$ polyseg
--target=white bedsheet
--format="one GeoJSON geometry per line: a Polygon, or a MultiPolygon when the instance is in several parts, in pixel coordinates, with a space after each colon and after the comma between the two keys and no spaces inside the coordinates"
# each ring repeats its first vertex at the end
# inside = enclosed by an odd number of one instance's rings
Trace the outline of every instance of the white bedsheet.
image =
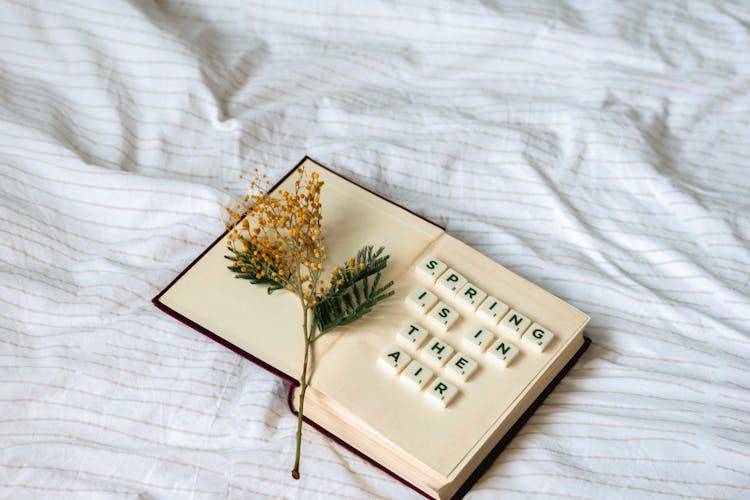
{"type": "Polygon", "coordinates": [[[552,2],[303,2],[255,0],[150,2],[0,1],[0,497],[201,498],[408,498],[417,494],[310,429],[305,434],[302,480],[290,479],[295,421],[285,406],[286,384],[153,308],[149,300],[223,230],[223,206],[244,187],[238,176],[258,165],[276,179],[306,154],[447,227],[451,233],[590,314],[591,349],[474,488],[469,498],[548,496],[582,498],[747,498],[750,494],[750,140],[750,10],[741,2],[580,2],[578,7],[552,2]]]}

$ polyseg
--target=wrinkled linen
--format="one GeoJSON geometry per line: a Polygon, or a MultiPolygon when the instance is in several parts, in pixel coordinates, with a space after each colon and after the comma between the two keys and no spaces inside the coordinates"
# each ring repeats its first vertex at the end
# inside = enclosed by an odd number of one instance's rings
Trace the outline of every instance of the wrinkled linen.
{"type": "Polygon", "coordinates": [[[591,315],[589,350],[473,489],[468,498],[572,497],[577,498],[742,498],[750,488],[750,168],[750,10],[740,2],[579,2],[440,3],[240,1],[105,2],[3,0],[0,11],[0,497],[197,498],[411,498],[417,494],[310,428],[304,435],[302,480],[290,478],[296,421],[285,406],[287,384],[155,309],[149,301],[223,230],[224,208],[247,184],[239,176],[259,166],[275,180],[307,154],[369,188],[445,226],[448,232],[591,315]]]}

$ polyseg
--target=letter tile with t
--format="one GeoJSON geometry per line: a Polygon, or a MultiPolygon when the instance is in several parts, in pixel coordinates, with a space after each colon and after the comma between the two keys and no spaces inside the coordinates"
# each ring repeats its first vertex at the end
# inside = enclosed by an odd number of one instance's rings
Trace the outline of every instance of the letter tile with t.
{"type": "Polygon", "coordinates": [[[426,329],[414,323],[407,323],[397,332],[396,337],[398,341],[415,349],[419,348],[427,337],[428,333],[426,329]]]}

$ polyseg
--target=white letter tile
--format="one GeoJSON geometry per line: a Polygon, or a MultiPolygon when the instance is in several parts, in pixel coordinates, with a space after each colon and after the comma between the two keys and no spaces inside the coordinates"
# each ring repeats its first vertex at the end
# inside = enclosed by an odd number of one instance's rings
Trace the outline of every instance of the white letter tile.
{"type": "Polygon", "coordinates": [[[447,292],[453,295],[465,285],[469,281],[459,273],[450,267],[440,278],[437,282],[438,286],[447,292]]]}
{"type": "Polygon", "coordinates": [[[433,257],[428,257],[417,266],[417,271],[424,277],[434,283],[437,279],[448,267],[445,263],[433,257]]]}
{"type": "Polygon", "coordinates": [[[444,408],[453,400],[458,393],[457,387],[438,377],[430,386],[430,388],[425,393],[428,398],[444,408]]]}
{"type": "Polygon", "coordinates": [[[499,326],[501,330],[511,336],[515,336],[517,338],[527,329],[531,322],[528,317],[525,316],[513,309],[511,309],[500,323],[499,326]]]}
{"type": "Polygon", "coordinates": [[[441,332],[445,333],[459,318],[459,313],[443,302],[441,300],[430,312],[428,316],[428,321],[441,332]]]}
{"type": "Polygon", "coordinates": [[[534,323],[523,336],[522,339],[524,341],[538,352],[542,352],[552,340],[554,338],[554,334],[537,323],[534,323]]]}
{"type": "Polygon", "coordinates": [[[379,359],[392,373],[397,374],[411,361],[411,357],[402,349],[396,346],[392,346],[384,352],[379,359]]]}
{"type": "Polygon", "coordinates": [[[485,300],[481,304],[478,309],[477,312],[480,317],[493,324],[496,324],[508,309],[507,305],[495,297],[491,296],[487,296],[485,300]]]}
{"type": "Polygon", "coordinates": [[[454,349],[449,345],[439,339],[431,338],[422,350],[423,355],[426,362],[435,368],[439,368],[443,366],[453,353],[454,349]]]}
{"type": "Polygon", "coordinates": [[[493,334],[486,329],[477,327],[469,330],[463,337],[463,342],[473,350],[478,353],[482,353],[491,345],[495,338],[493,334]]]}
{"type": "Polygon", "coordinates": [[[459,291],[456,297],[458,301],[476,310],[480,303],[484,300],[487,295],[488,294],[471,283],[466,283],[459,291]]]}
{"type": "Polygon", "coordinates": [[[413,347],[415,349],[419,348],[427,337],[428,333],[426,329],[414,323],[407,323],[396,333],[396,339],[405,345],[413,347]]]}
{"type": "Polygon", "coordinates": [[[406,368],[401,374],[401,379],[405,381],[410,386],[419,392],[423,388],[432,377],[433,373],[432,371],[415,360],[412,360],[406,368]]]}
{"type": "Polygon", "coordinates": [[[488,351],[492,358],[502,366],[507,367],[516,356],[520,350],[517,347],[509,342],[502,339],[497,339],[493,344],[488,351]]]}
{"type": "Polygon", "coordinates": [[[478,363],[467,356],[460,352],[457,352],[451,359],[446,366],[447,372],[461,382],[466,382],[478,367],[478,363]]]}
{"type": "Polygon", "coordinates": [[[437,296],[423,287],[417,287],[407,296],[406,301],[420,313],[425,314],[438,300],[437,296]]]}

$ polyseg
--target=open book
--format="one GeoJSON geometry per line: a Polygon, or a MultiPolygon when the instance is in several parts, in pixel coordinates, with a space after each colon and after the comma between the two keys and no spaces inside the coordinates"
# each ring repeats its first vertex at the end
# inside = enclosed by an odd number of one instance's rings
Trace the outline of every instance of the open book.
{"type": "MultiPolygon", "coordinates": [[[[378,304],[369,315],[320,338],[314,345],[305,404],[306,421],[424,494],[438,499],[463,495],[589,343],[581,334],[589,319],[584,313],[508,270],[450,235],[438,226],[324,168],[307,157],[299,164],[319,173],[325,184],[322,191],[323,225],[330,266],[343,263],[364,245],[385,246],[390,259],[382,281],[394,280],[395,295],[378,304]]],[[[303,358],[302,311],[296,295],[284,290],[268,295],[266,287],[235,278],[227,266],[226,233],[218,239],[153,300],[157,307],[291,382],[290,405],[294,411],[303,358]]],[[[288,175],[273,188],[292,190],[293,179],[288,175]]]]}

